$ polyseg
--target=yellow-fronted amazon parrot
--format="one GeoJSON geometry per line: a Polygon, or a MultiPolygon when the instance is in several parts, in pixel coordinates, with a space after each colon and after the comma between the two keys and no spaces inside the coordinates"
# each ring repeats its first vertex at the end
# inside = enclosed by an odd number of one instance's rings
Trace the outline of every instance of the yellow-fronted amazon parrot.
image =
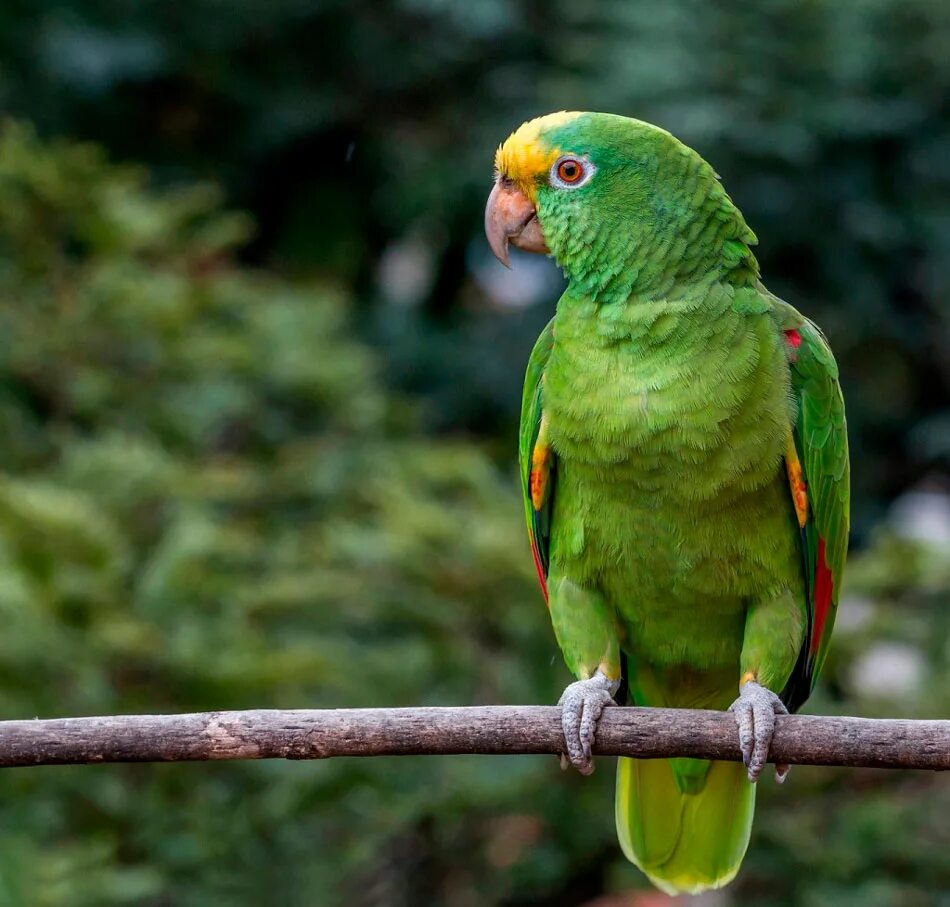
{"type": "Polygon", "coordinates": [[[818,327],[765,288],[751,248],[757,240],[708,163],[666,131],[636,119],[599,113],[561,112],[522,124],[497,150],[495,182],[486,210],[486,232],[493,251],[507,265],[508,245],[552,255],[567,277],[567,288],[529,358],[521,412],[520,463],[530,541],[556,637],[570,671],[577,677],[561,698],[566,755],[582,772],[592,771],[591,746],[598,719],[625,681],[635,705],[733,710],[745,764],[687,759],[651,760],[620,759],[616,795],[617,830],[624,853],[661,889],[691,892],[724,885],[735,876],[748,845],[757,780],[767,760],[775,714],[798,708],[808,697],[826,655],[846,559],[849,522],[849,464],[844,407],[834,358],[818,327]]]}

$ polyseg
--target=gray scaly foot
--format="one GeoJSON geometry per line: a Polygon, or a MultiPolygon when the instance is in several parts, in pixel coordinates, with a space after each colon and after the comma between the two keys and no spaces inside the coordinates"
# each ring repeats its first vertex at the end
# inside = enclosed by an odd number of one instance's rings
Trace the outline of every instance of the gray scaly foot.
{"type": "MultiPolygon", "coordinates": [[[[788,715],[788,710],[777,695],[754,681],[749,680],[740,687],[740,695],[729,708],[736,714],[740,746],[750,782],[756,782],[765,767],[775,726],[775,715],[788,715]]],[[[788,774],[789,765],[776,765],[776,778],[781,783],[788,774]]]]}
{"type": "MultiPolygon", "coordinates": [[[[567,759],[584,775],[590,775],[594,769],[591,750],[598,722],[604,708],[615,704],[612,697],[620,687],[619,681],[611,681],[598,670],[590,679],[571,683],[564,691],[558,703],[562,710],[562,724],[565,741],[567,759]]],[[[566,762],[562,757],[562,767],[566,767],[566,762]]]]}

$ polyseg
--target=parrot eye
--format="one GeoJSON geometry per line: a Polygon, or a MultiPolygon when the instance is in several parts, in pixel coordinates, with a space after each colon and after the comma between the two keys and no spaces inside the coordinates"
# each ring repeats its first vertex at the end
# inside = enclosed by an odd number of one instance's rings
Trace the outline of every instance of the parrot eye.
{"type": "Polygon", "coordinates": [[[572,160],[566,160],[561,163],[558,168],[558,175],[561,180],[565,182],[572,183],[580,179],[583,171],[579,162],[572,160]]]}
{"type": "Polygon", "coordinates": [[[590,162],[576,157],[567,156],[558,159],[553,165],[550,176],[551,185],[562,188],[576,188],[586,183],[593,174],[595,168],[590,162]]]}

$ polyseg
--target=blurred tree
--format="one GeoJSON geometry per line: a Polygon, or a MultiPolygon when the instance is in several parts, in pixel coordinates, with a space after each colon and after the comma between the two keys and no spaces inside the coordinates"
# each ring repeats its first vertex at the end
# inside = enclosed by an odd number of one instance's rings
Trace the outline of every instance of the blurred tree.
{"type": "MultiPolygon", "coordinates": [[[[221,707],[386,704],[531,698],[540,683],[553,696],[557,680],[546,669],[553,646],[534,601],[533,580],[511,491],[476,447],[420,439],[409,407],[383,394],[371,354],[348,335],[342,293],[324,285],[301,288],[234,267],[233,248],[248,232],[247,218],[219,212],[214,190],[198,186],[158,195],[147,190],[141,170],[109,167],[99,149],[88,145],[41,145],[27,127],[9,123],[0,137],[0,415],[6,475],[0,480],[0,602],[6,623],[0,646],[0,715],[65,714],[221,707]]],[[[517,767],[506,777],[446,761],[438,765],[320,766],[238,766],[186,776],[159,768],[8,776],[0,803],[0,903],[53,904],[260,902],[267,892],[288,890],[287,903],[314,904],[334,888],[341,902],[354,879],[393,871],[380,864],[405,835],[437,835],[460,806],[507,795],[513,784],[539,782],[541,765],[517,767]]]]}

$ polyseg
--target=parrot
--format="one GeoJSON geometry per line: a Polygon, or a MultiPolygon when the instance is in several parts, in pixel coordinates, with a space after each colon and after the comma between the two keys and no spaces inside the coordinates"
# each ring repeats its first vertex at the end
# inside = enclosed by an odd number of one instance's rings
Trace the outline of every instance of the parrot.
{"type": "MultiPolygon", "coordinates": [[[[592,746],[601,712],[619,698],[639,706],[732,710],[744,763],[687,758],[618,760],[614,816],[621,850],[656,887],[672,895],[722,887],[735,878],[749,844],[757,782],[768,759],[776,717],[798,709],[810,695],[826,657],[840,593],[849,535],[850,472],[845,411],[836,362],[821,329],[765,287],[753,249],[758,240],[708,162],[669,132],[643,121],[609,113],[560,111],[525,122],[499,146],[485,216],[485,233],[494,256],[509,267],[509,246],[554,257],[567,285],[530,355],[523,390],[519,437],[520,478],[531,549],[558,647],[573,678],[559,701],[565,752],[561,759],[588,775],[593,769],[592,746]]],[[[789,766],[776,765],[776,778],[783,781],[789,766]]]]}

